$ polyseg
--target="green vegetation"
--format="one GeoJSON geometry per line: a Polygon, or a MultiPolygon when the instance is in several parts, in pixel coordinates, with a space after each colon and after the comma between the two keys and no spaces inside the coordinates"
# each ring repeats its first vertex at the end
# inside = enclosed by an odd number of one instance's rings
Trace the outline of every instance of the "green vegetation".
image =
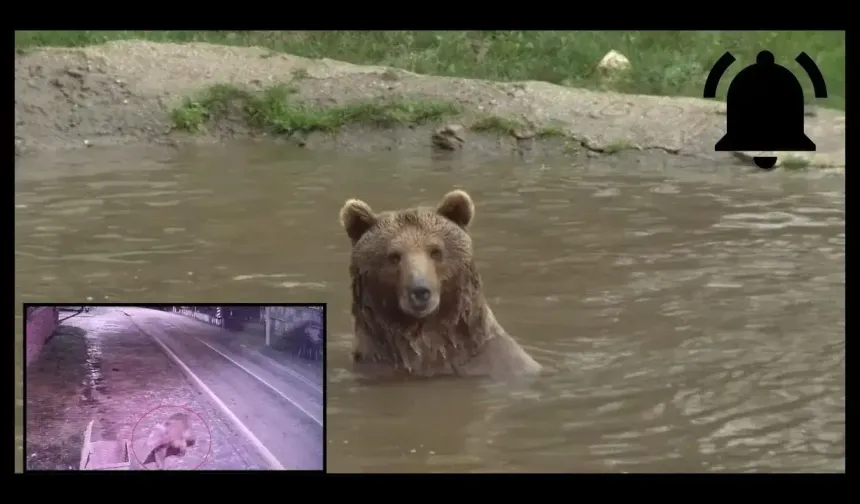
{"type": "Polygon", "coordinates": [[[601,152],[605,154],[615,154],[622,151],[629,150],[635,148],[635,147],[630,141],[626,140],[616,140],[611,142],[604,147],[601,152]]]}
{"type": "Polygon", "coordinates": [[[523,127],[521,124],[515,121],[495,116],[488,116],[477,119],[469,128],[473,131],[478,132],[495,133],[512,136],[523,127]]]}
{"type": "Polygon", "coordinates": [[[546,138],[561,137],[566,136],[565,132],[559,127],[551,125],[543,128],[539,129],[537,133],[537,137],[545,139],[546,138]]]}
{"type": "Polygon", "coordinates": [[[806,170],[810,165],[810,160],[806,158],[802,157],[794,156],[790,156],[782,161],[781,165],[784,170],[791,171],[806,170]]]}
{"type": "MultiPolygon", "coordinates": [[[[493,133],[510,136],[518,136],[530,130],[530,126],[521,122],[496,116],[484,116],[474,121],[470,127],[471,130],[476,132],[493,133]]],[[[534,131],[535,136],[539,138],[548,138],[565,136],[564,132],[560,127],[554,126],[547,126],[534,131]]]]}
{"type": "Polygon", "coordinates": [[[23,50],[43,46],[82,46],[122,39],[142,39],[161,42],[205,42],[230,45],[257,46],[313,58],[332,58],[360,64],[382,64],[421,73],[498,80],[540,80],[577,87],[610,88],[617,91],[647,94],[700,96],[709,69],[725,51],[731,51],[738,60],[722,79],[719,91],[724,96],[731,78],[743,67],[753,62],[758,51],[766,48],[775,54],[778,62],[794,71],[803,85],[808,101],[812,98],[811,84],[793,60],[802,51],[807,52],[819,67],[828,85],[829,97],[822,105],[844,109],[845,97],[845,34],[840,31],[781,32],[777,31],[691,31],[681,32],[647,31],[564,32],[560,31],[374,31],[360,32],[338,31],[294,32],[266,31],[27,31],[15,33],[16,49],[23,50]],[[614,48],[631,60],[632,69],[622,78],[611,82],[602,82],[594,67],[606,53],[614,48]]]}
{"type": "Polygon", "coordinates": [[[194,132],[203,130],[210,121],[216,121],[232,112],[242,113],[249,124],[263,131],[278,134],[306,133],[316,131],[334,131],[343,126],[351,124],[369,124],[384,127],[409,124],[419,124],[455,115],[460,111],[452,104],[429,101],[405,101],[352,104],[340,107],[315,107],[300,103],[293,99],[292,90],[284,86],[276,86],[260,92],[253,92],[230,85],[214,85],[194,98],[187,98],[177,107],[171,111],[171,119],[177,129],[194,132]]]}

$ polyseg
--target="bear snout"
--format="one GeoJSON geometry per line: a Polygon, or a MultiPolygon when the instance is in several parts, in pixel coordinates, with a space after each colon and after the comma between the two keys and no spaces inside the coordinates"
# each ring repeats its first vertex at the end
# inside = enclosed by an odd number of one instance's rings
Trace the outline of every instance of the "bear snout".
{"type": "Polygon", "coordinates": [[[400,301],[401,309],[406,313],[419,318],[424,317],[435,311],[439,303],[439,299],[429,279],[419,276],[413,276],[407,284],[401,297],[400,301]]]}
{"type": "Polygon", "coordinates": [[[432,292],[426,285],[419,284],[411,286],[409,293],[410,301],[412,305],[418,308],[424,308],[430,300],[432,292]]]}

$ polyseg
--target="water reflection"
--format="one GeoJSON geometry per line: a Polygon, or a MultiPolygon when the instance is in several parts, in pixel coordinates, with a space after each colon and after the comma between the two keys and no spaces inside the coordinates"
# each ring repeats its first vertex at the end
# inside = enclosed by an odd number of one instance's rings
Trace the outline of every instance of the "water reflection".
{"type": "Polygon", "coordinates": [[[699,169],[682,164],[656,169],[615,160],[578,167],[561,160],[524,163],[480,160],[458,164],[435,164],[427,156],[321,154],[259,143],[165,151],[85,151],[58,158],[22,159],[16,170],[16,301],[74,302],[83,299],[141,302],[329,302],[328,462],[332,471],[842,471],[845,463],[844,326],[844,179],[741,172],[733,168],[699,169]],[[551,373],[533,383],[501,384],[455,380],[371,386],[356,382],[348,370],[349,333],[348,242],[337,222],[337,212],[345,199],[359,196],[378,209],[433,202],[454,186],[468,190],[478,204],[473,236],[490,303],[501,322],[551,373]]]}

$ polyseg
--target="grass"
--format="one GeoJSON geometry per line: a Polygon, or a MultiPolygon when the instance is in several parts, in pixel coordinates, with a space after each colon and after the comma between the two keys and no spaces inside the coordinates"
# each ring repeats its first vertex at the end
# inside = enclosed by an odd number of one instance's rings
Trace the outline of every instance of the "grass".
{"type": "Polygon", "coordinates": [[[491,133],[495,133],[512,136],[523,126],[516,121],[495,116],[487,116],[477,119],[470,127],[470,129],[476,132],[491,133]]]}
{"type": "Polygon", "coordinates": [[[205,42],[230,45],[256,46],[313,58],[332,58],[360,64],[382,64],[421,73],[498,80],[537,80],[578,87],[603,88],[642,94],[700,96],[709,69],[725,51],[730,51],[738,60],[723,77],[718,94],[723,99],[731,78],[743,67],[753,62],[758,51],[766,48],[775,54],[778,62],[795,72],[803,86],[808,101],[812,101],[811,84],[793,59],[803,50],[816,62],[828,85],[829,98],[815,103],[836,108],[845,108],[845,34],[840,31],[690,31],[678,32],[656,31],[367,31],[363,32],[341,31],[288,32],[274,31],[20,31],[15,33],[16,49],[23,50],[44,46],[82,46],[124,39],[140,39],[162,42],[205,42]],[[600,59],[613,48],[631,60],[632,68],[623,78],[610,83],[602,80],[594,69],[600,59]]]}
{"type": "MultiPolygon", "coordinates": [[[[474,121],[470,127],[471,130],[477,132],[492,133],[509,136],[518,136],[518,133],[527,131],[530,127],[525,123],[497,116],[484,116],[474,121]]],[[[534,133],[536,137],[545,139],[555,137],[561,137],[565,136],[564,130],[557,126],[548,126],[537,129],[534,133]]]]}
{"type": "Polygon", "coordinates": [[[611,142],[603,148],[601,152],[605,154],[615,154],[623,151],[628,150],[635,148],[634,144],[627,140],[616,140],[611,142]]]}
{"type": "Polygon", "coordinates": [[[291,89],[284,86],[276,86],[260,92],[253,92],[231,85],[218,84],[207,89],[194,98],[187,98],[177,107],[171,111],[171,119],[177,129],[193,132],[204,130],[210,122],[215,121],[236,110],[243,114],[250,125],[266,132],[288,135],[318,131],[334,131],[349,124],[363,124],[384,127],[424,123],[459,114],[459,110],[453,104],[430,101],[408,101],[360,103],[337,107],[316,107],[300,103],[293,98],[291,89]]]}
{"type": "Polygon", "coordinates": [[[809,159],[801,157],[794,156],[790,156],[783,160],[781,165],[784,170],[791,171],[798,171],[808,169],[811,163],[809,159]]]}

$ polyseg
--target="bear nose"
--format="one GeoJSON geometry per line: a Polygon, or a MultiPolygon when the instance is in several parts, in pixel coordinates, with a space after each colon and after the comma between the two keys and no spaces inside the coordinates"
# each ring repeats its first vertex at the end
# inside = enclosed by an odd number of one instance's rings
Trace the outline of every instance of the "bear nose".
{"type": "Polygon", "coordinates": [[[410,296],[413,302],[413,303],[421,305],[426,304],[429,300],[431,296],[431,290],[424,286],[416,286],[411,288],[410,292],[410,296]]]}

